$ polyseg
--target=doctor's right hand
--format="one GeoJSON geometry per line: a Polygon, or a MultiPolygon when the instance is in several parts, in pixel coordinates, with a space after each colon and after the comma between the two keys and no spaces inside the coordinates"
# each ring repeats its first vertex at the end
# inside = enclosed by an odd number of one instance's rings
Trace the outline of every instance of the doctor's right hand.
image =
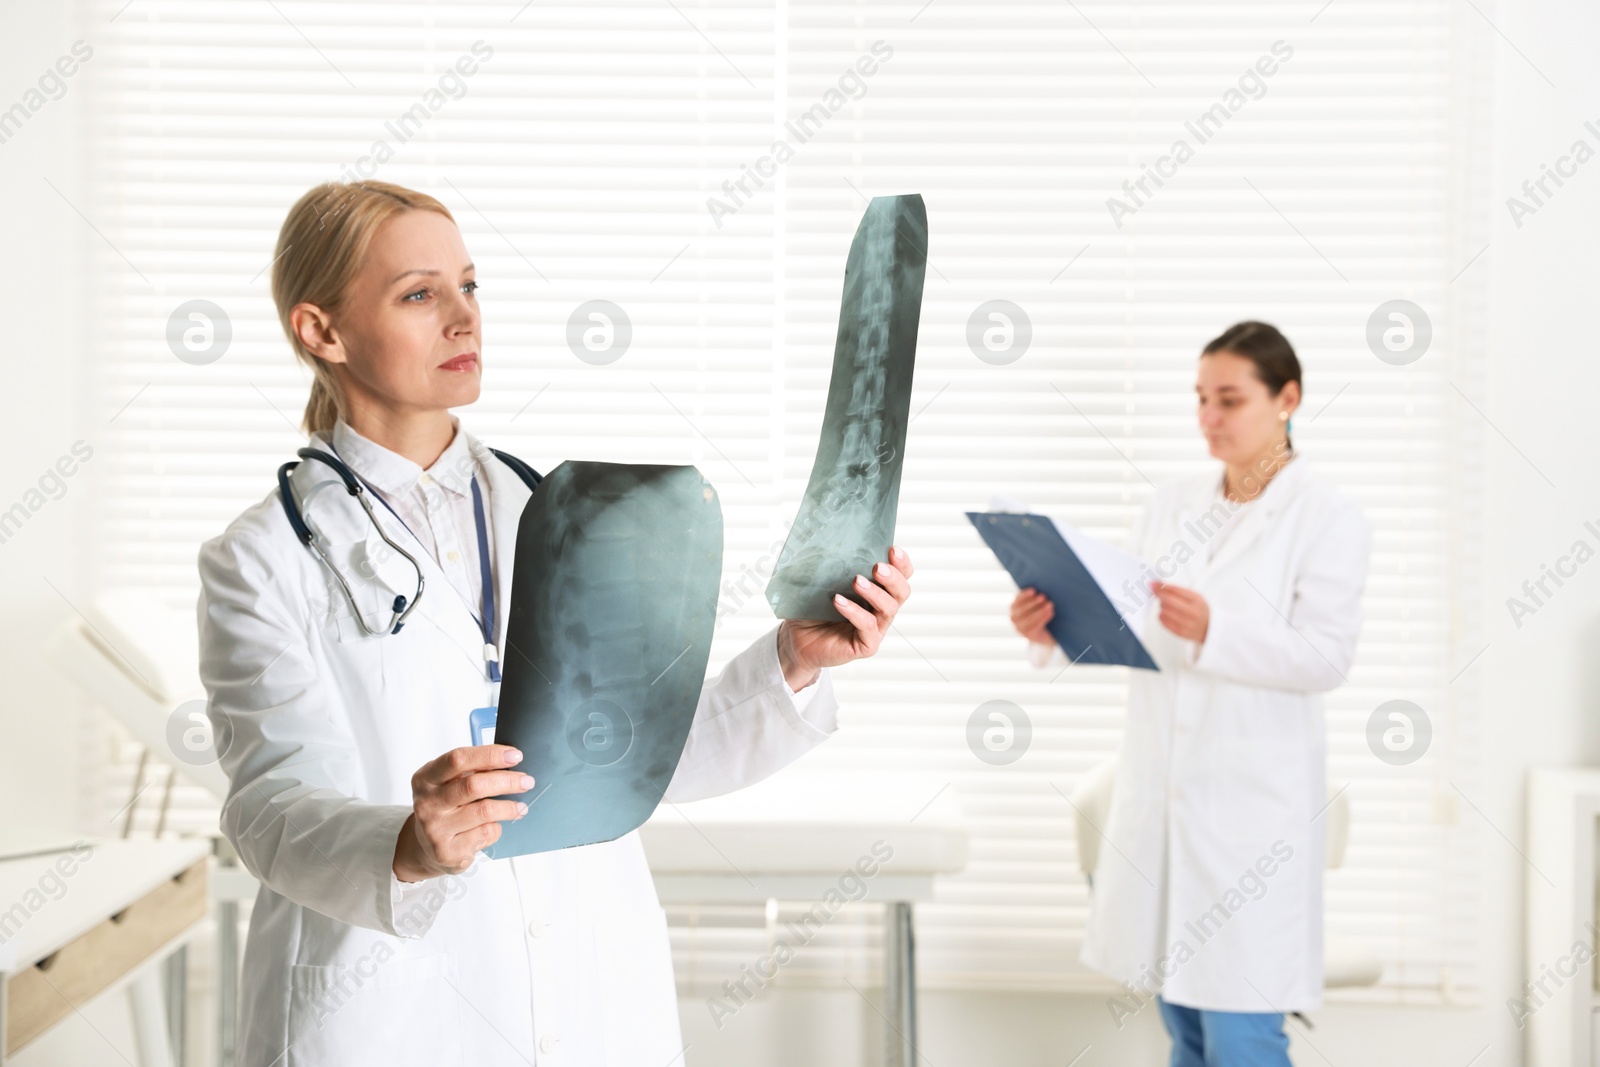
{"type": "Polygon", "coordinates": [[[1045,628],[1054,616],[1054,607],[1051,601],[1041,593],[1030,587],[1019,591],[1014,599],[1010,611],[1011,621],[1017,632],[1032,642],[1040,644],[1053,644],[1054,640],[1045,628]]]}
{"type": "Polygon", "coordinates": [[[398,834],[392,869],[402,882],[416,882],[445,874],[460,874],[470,867],[478,851],[496,842],[502,834],[501,822],[522,818],[529,809],[521,801],[493,799],[507,794],[524,793],[533,788],[533,777],[506,767],[523,759],[521,753],[510,746],[494,744],[456,748],[420,767],[412,777],[413,811],[398,834]]]}

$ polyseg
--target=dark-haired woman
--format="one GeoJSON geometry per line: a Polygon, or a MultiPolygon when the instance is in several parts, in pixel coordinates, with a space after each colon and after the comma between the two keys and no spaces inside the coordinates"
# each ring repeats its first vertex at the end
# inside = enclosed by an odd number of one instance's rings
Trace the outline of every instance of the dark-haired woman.
{"type": "MultiPolygon", "coordinates": [[[[1094,882],[1093,903],[1082,960],[1125,985],[1109,1006],[1119,1022],[1155,999],[1173,1043],[1172,1067],[1289,1065],[1282,1014],[1319,1008],[1322,994],[1322,898],[1325,731],[1321,693],[1344,683],[1355,653],[1371,530],[1356,504],[1319,476],[1291,446],[1288,423],[1302,396],[1300,364],[1287,340],[1272,325],[1245,321],[1204,347],[1196,381],[1199,427],[1222,470],[1159,489],[1143,515],[1132,547],[1152,566],[1151,597],[1139,610],[1157,615],[1160,626],[1145,624],[1144,641],[1161,671],[1134,671],[1110,814],[1094,882]]],[[[1044,629],[1054,609],[1040,593],[1024,589],[1013,604],[1012,617],[1037,666],[1066,662],[1044,629]]]]}

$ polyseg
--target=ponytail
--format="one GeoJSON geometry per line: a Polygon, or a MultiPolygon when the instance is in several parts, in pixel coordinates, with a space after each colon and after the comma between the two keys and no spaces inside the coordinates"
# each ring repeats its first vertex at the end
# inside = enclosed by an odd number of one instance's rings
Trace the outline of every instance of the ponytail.
{"type": "Polygon", "coordinates": [[[319,359],[313,372],[314,376],[309,397],[302,417],[302,427],[307,434],[330,433],[341,414],[338,402],[340,394],[336,383],[331,381],[331,373],[326,369],[327,365],[319,359]]]}

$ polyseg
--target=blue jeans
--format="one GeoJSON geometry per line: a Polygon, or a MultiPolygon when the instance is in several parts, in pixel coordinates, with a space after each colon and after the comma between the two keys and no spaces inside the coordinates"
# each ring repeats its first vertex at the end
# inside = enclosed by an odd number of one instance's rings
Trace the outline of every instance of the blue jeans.
{"type": "Polygon", "coordinates": [[[1202,1010],[1171,1004],[1158,998],[1160,1014],[1173,1043],[1170,1067],[1291,1067],[1287,1052],[1289,1041],[1283,1026],[1283,1016],[1278,1013],[1246,1013],[1202,1010]]]}

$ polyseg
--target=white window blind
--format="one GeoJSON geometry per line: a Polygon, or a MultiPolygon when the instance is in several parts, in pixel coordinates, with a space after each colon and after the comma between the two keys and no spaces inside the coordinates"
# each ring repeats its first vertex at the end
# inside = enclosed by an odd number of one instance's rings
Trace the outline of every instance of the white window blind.
{"type": "MultiPolygon", "coordinates": [[[[1202,344],[1235,320],[1261,317],[1284,328],[1306,365],[1306,401],[1294,421],[1295,444],[1363,504],[1376,532],[1361,648],[1348,685],[1328,697],[1329,780],[1350,783],[1354,822],[1346,865],[1327,879],[1328,927],[1380,955],[1380,999],[1460,999],[1475,989],[1475,878],[1483,829],[1472,807],[1475,731],[1470,672],[1478,624],[1461,606],[1473,570],[1482,425],[1475,409],[1486,222],[1469,211],[1483,179],[1474,149],[1484,30],[1445,2],[1196,5],[763,2],[461,5],[406,3],[231,5],[149,1],[97,3],[96,196],[84,212],[102,232],[99,340],[110,442],[99,582],[192,607],[196,546],[269,490],[273,469],[293,453],[307,382],[278,331],[266,274],[278,225],[300,192],[392,147],[372,176],[430,191],[455,212],[483,282],[485,393],[463,420],[477,435],[546,471],[564,458],[696,463],[719,487],[727,520],[726,595],[714,666],[771,624],[756,560],[781,536],[806,483],[825,398],[845,253],[868,196],[919,191],[928,205],[930,255],[897,540],[915,556],[917,595],[878,658],[837,672],[843,730],[807,762],[862,773],[911,769],[950,782],[974,834],[970,867],[918,911],[919,970],[925,985],[1099,989],[1075,960],[1088,907],[1062,793],[1115,748],[1125,702],[1125,675],[1108,667],[1034,673],[1005,617],[1012,587],[962,515],[1002,491],[1123,544],[1153,485],[1209,467],[1193,418],[1194,361],[1202,344]],[[1393,768],[1367,750],[1366,718],[1392,698],[1415,700],[1433,720],[1433,749],[1417,764],[1393,768]],[[1033,747],[1014,765],[991,768],[966,749],[967,716],[990,699],[1014,700],[1033,720],[1033,747]],[[234,330],[226,356],[204,367],[180,362],[164,343],[172,309],[197,297],[223,306],[234,330]],[[1391,299],[1413,300],[1432,320],[1432,346],[1418,363],[1391,366],[1367,347],[1368,316],[1391,299]],[[595,298],[617,303],[632,322],[631,347],[613,364],[586,363],[567,348],[568,316],[595,298]],[[1032,327],[1028,351],[1011,364],[980,360],[966,340],[973,311],[991,299],[1014,302],[1032,327]],[[480,40],[493,52],[473,74],[441,88],[441,77],[480,40]],[[390,127],[405,112],[417,117],[403,142],[390,127]]],[[[713,991],[764,950],[771,922],[757,910],[672,908],[681,981],[713,991]]],[[[830,923],[777,981],[829,981],[874,970],[875,918],[830,923]]]]}

